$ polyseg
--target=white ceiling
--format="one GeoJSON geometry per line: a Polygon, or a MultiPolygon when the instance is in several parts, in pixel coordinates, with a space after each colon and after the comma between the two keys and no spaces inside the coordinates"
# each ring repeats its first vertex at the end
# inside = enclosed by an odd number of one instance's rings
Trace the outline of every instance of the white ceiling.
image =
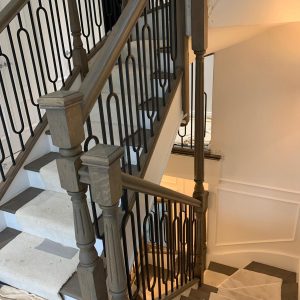
{"type": "Polygon", "coordinates": [[[210,26],[214,27],[247,26],[252,25],[262,25],[283,23],[300,21],[300,0],[210,0],[209,2],[213,3],[213,9],[210,13],[210,26]]]}

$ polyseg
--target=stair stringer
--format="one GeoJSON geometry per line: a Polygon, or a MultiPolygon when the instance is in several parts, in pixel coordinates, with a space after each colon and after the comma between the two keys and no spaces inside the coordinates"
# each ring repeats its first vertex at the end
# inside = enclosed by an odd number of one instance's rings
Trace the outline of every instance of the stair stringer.
{"type": "Polygon", "coordinates": [[[182,103],[182,78],[174,94],[173,100],[171,100],[171,104],[164,123],[161,130],[160,134],[155,145],[155,147],[145,173],[144,174],[144,179],[152,182],[158,184],[160,184],[163,175],[168,163],[177,133],[181,122],[183,118],[182,103]]]}

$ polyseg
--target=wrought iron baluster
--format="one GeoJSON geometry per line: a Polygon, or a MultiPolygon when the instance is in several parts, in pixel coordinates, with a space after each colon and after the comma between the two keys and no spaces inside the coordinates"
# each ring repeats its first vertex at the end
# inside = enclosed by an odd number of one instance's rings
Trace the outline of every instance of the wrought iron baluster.
{"type": "Polygon", "coordinates": [[[145,198],[146,215],[143,222],[143,234],[144,238],[145,260],[146,273],[147,281],[147,287],[149,292],[151,292],[151,296],[152,300],[154,300],[155,295],[154,294],[154,290],[156,283],[157,279],[156,272],[156,265],[155,248],[155,244],[154,239],[155,241],[154,230],[154,220],[153,216],[149,211],[149,201],[148,196],[146,193],[145,198]],[[150,280],[149,264],[148,253],[149,255],[148,248],[148,240],[147,224],[149,224],[149,233],[151,234],[151,238],[148,239],[152,242],[151,243],[152,257],[153,269],[152,267],[153,273],[153,279],[152,286],[150,280]]]}
{"type": "Polygon", "coordinates": [[[11,108],[12,103],[9,100],[7,92],[7,88],[5,87],[4,80],[2,75],[2,71],[0,69],[0,84],[3,96],[11,127],[13,132],[19,137],[20,145],[23,151],[25,150],[25,146],[22,134],[23,134],[24,130],[25,127],[18,95],[14,77],[13,74],[10,62],[8,56],[2,52],[2,48],[0,46],[0,57],[3,57],[8,67],[8,70],[10,82],[12,86],[15,104],[17,109],[17,112],[19,120],[20,125],[19,123],[20,128],[18,130],[17,125],[14,118],[13,117],[12,113],[11,108]]]}

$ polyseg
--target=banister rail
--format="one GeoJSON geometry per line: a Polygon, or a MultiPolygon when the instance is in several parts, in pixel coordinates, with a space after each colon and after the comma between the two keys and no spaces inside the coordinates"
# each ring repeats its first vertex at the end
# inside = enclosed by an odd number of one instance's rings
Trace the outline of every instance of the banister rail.
{"type": "Polygon", "coordinates": [[[107,80],[110,75],[115,64],[133,29],[147,4],[147,0],[130,0],[125,7],[118,21],[107,38],[105,44],[97,55],[96,61],[85,78],[81,86],[80,90],[84,96],[83,101],[82,113],[84,122],[86,120],[107,80]]]}
{"type": "Polygon", "coordinates": [[[0,12],[0,33],[5,29],[14,18],[21,10],[30,0],[11,0],[0,12]]]}
{"type": "Polygon", "coordinates": [[[133,191],[143,193],[154,196],[168,199],[171,201],[178,202],[178,203],[190,205],[196,207],[201,207],[201,202],[198,200],[188,196],[169,189],[161,186],[140,178],[123,173],[121,174],[122,181],[123,187],[133,191]]]}

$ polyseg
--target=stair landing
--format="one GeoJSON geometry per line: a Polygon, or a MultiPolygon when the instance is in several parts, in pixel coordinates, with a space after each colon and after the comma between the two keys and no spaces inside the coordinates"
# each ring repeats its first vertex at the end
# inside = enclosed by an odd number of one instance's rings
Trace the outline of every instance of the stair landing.
{"type": "Polygon", "coordinates": [[[258,299],[267,300],[298,300],[298,285],[296,281],[296,273],[281,269],[257,262],[252,262],[243,269],[239,269],[214,262],[211,262],[205,274],[204,280],[205,284],[197,289],[191,289],[188,297],[182,295],[180,300],[254,300],[258,299]]]}

